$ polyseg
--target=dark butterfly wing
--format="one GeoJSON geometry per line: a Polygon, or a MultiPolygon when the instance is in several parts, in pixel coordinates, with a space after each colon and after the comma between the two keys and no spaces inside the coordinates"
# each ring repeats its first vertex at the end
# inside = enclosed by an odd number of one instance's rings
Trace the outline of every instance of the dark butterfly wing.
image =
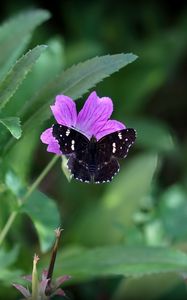
{"type": "Polygon", "coordinates": [[[90,173],[87,167],[76,158],[76,156],[72,155],[71,155],[69,159],[67,164],[68,168],[71,172],[72,176],[76,179],[82,182],[86,182],[87,183],[91,182],[91,178],[90,173]]]}
{"type": "Polygon", "coordinates": [[[106,135],[98,141],[98,159],[99,163],[107,162],[110,161],[111,157],[120,158],[124,158],[127,156],[129,149],[135,141],[136,137],[136,131],[131,128],[128,128],[106,135]]]}
{"type": "Polygon", "coordinates": [[[63,125],[55,124],[53,126],[52,133],[55,139],[58,141],[62,154],[69,155],[69,159],[67,165],[70,170],[72,175],[74,178],[83,182],[89,182],[102,183],[111,181],[115,175],[119,170],[119,164],[117,159],[126,157],[129,149],[134,142],[136,137],[136,133],[134,129],[129,128],[112,133],[107,135],[102,138],[97,142],[94,138],[90,140],[88,138],[78,131],[63,125]]]}
{"type": "Polygon", "coordinates": [[[89,142],[88,138],[78,131],[63,125],[58,124],[54,124],[52,127],[52,134],[59,144],[61,152],[66,155],[74,153],[79,153],[81,157],[81,153],[83,153],[87,147],[89,143],[89,142]]]}
{"type": "Polygon", "coordinates": [[[119,165],[118,161],[114,158],[113,158],[108,162],[107,162],[103,165],[101,165],[99,169],[96,170],[94,178],[94,182],[97,183],[101,183],[110,182],[113,178],[119,171],[120,168],[119,165]]]}

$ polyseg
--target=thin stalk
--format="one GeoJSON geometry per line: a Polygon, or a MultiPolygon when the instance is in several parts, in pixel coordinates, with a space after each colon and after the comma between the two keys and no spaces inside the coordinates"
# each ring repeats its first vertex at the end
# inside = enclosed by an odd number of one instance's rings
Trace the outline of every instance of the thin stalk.
{"type": "Polygon", "coordinates": [[[32,193],[38,186],[48,173],[56,162],[58,160],[59,156],[54,156],[53,158],[48,164],[45,168],[37,178],[29,188],[25,195],[26,196],[23,196],[22,202],[25,202],[32,193]]]}
{"type": "MultiPolygon", "coordinates": [[[[48,164],[37,178],[29,188],[28,190],[21,200],[22,204],[18,206],[21,207],[23,204],[29,197],[32,193],[38,186],[47,174],[51,169],[56,162],[58,160],[59,156],[54,156],[53,158],[48,164]]],[[[10,229],[16,217],[19,212],[17,211],[13,211],[10,215],[7,221],[0,234],[0,245],[1,245],[10,229]]]]}
{"type": "Polygon", "coordinates": [[[13,211],[10,215],[7,221],[0,234],[0,245],[1,245],[7,234],[17,215],[18,212],[17,211],[13,211]]]}

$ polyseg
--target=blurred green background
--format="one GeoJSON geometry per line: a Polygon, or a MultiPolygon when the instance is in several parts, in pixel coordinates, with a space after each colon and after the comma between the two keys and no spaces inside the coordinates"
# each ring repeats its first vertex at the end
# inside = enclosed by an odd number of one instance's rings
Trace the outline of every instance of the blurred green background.
{"type": "MultiPolygon", "coordinates": [[[[60,218],[64,231],[61,244],[62,249],[78,247],[94,248],[98,246],[119,245],[127,245],[135,248],[141,246],[170,246],[187,252],[187,137],[186,132],[187,92],[187,1],[108,1],[104,0],[90,1],[45,1],[30,0],[0,2],[0,17],[2,21],[25,9],[41,8],[50,10],[52,17],[35,31],[28,48],[41,44],[49,44],[49,49],[40,57],[39,62],[33,69],[4,110],[8,112],[19,110],[22,105],[22,100],[15,102],[19,99],[30,98],[41,85],[54,78],[59,71],[79,62],[100,55],[132,52],[140,57],[134,62],[97,85],[96,90],[99,96],[108,96],[113,99],[115,108],[113,117],[136,129],[138,134],[138,138],[127,159],[121,162],[121,171],[111,184],[101,185],[90,185],[73,182],[69,183],[61,170],[60,160],[40,184],[40,190],[56,201],[60,214],[60,218]]],[[[85,280],[76,280],[65,289],[69,299],[83,300],[168,299],[187,299],[186,287],[180,275],[173,273],[160,274],[125,280],[122,276],[89,278],[85,280]]],[[[32,183],[52,157],[52,154],[46,152],[46,148],[39,140],[40,133],[54,122],[50,119],[34,130],[28,130],[23,137],[3,158],[24,183],[32,183]]],[[[8,236],[6,246],[10,249],[16,244],[20,244],[20,251],[15,266],[27,273],[31,272],[32,258],[34,252],[40,253],[39,242],[35,229],[28,216],[22,215],[17,218],[8,236]]],[[[12,206],[10,194],[2,199],[2,216],[0,222],[1,228],[5,222],[12,206]]],[[[3,284],[0,288],[0,299],[6,299],[7,286],[3,284]]],[[[77,102],[78,108],[83,105],[86,94],[77,102]]],[[[12,299],[19,299],[17,291],[11,291],[12,299]]],[[[59,264],[56,272],[61,273],[59,264]]],[[[45,209],[45,213],[50,215],[51,212],[45,209]]]]}

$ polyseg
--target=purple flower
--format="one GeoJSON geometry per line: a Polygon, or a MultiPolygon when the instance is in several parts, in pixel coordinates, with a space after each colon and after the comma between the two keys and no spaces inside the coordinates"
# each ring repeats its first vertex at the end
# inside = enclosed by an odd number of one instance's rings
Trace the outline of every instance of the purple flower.
{"type": "MultiPolygon", "coordinates": [[[[126,128],[124,124],[115,120],[109,120],[113,111],[113,103],[110,98],[106,97],[99,98],[95,91],[90,94],[83,107],[79,113],[77,113],[76,106],[75,102],[69,97],[64,95],[60,95],[56,96],[55,104],[51,106],[52,112],[58,124],[64,125],[75,129],[79,131],[90,139],[93,135],[98,140],[104,136],[113,132],[126,128]]],[[[62,154],[59,148],[59,144],[52,134],[52,127],[47,129],[43,132],[41,136],[41,140],[43,143],[48,145],[47,151],[60,155],[62,154]]]]}

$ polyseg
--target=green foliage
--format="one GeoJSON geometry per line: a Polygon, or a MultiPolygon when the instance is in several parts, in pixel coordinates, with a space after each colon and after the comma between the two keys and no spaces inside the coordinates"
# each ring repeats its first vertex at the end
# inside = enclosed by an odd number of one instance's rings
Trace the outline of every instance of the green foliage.
{"type": "Polygon", "coordinates": [[[173,138],[169,129],[165,123],[161,121],[158,122],[157,120],[146,118],[141,117],[134,118],[130,117],[132,118],[127,118],[127,122],[128,126],[133,126],[137,129],[138,135],[137,144],[142,148],[143,148],[154,151],[165,152],[171,151],[175,149],[175,144],[173,140],[173,138]],[[157,138],[151,138],[153,137],[159,137],[157,138]]]}
{"type": "Polygon", "coordinates": [[[31,125],[29,126],[33,126],[33,122],[37,126],[43,121],[50,117],[49,110],[49,106],[52,100],[58,94],[65,94],[75,99],[79,98],[91,88],[95,86],[99,82],[113,73],[117,71],[135,60],[138,56],[131,54],[117,54],[115,55],[108,55],[94,58],[74,66],[64,71],[56,78],[46,86],[40,90],[38,94],[30,100],[26,106],[23,114],[26,121],[26,126],[31,125]]]}
{"type": "Polygon", "coordinates": [[[1,118],[0,120],[0,124],[1,123],[9,130],[12,135],[13,136],[17,139],[19,139],[21,136],[21,131],[22,133],[21,128],[20,119],[17,117],[9,117],[5,118],[1,118]]]}
{"type": "Polygon", "coordinates": [[[130,278],[122,280],[117,290],[111,300],[123,300],[125,295],[127,299],[136,299],[138,294],[139,299],[149,300],[156,299],[166,299],[175,300],[177,295],[181,299],[185,299],[185,284],[182,278],[179,274],[171,273],[161,273],[157,274],[152,275],[135,278],[130,277],[130,278]]]}
{"type": "Polygon", "coordinates": [[[93,277],[100,276],[107,276],[116,275],[131,276],[135,277],[153,273],[174,272],[185,272],[187,269],[187,255],[179,251],[167,248],[133,247],[126,247],[122,245],[118,246],[109,246],[93,249],[65,249],[58,260],[57,264],[56,273],[59,276],[63,268],[64,274],[72,274],[74,280],[87,280],[93,277]]]}
{"type": "Polygon", "coordinates": [[[19,59],[13,67],[8,73],[0,84],[1,93],[0,100],[0,109],[2,109],[13,95],[32,67],[36,61],[45,49],[47,47],[43,45],[42,46],[38,46],[31,50],[26,54],[19,59]]]}
{"type": "Polygon", "coordinates": [[[14,264],[15,263],[18,256],[18,248],[17,246],[12,249],[13,250],[8,251],[4,249],[1,249],[0,252],[0,264],[1,268],[0,277],[0,281],[7,285],[10,285],[12,282],[16,278],[21,275],[21,271],[19,270],[12,270],[11,268],[12,264],[14,264]]]}
{"type": "Polygon", "coordinates": [[[143,200],[150,191],[150,186],[157,164],[157,156],[152,154],[146,154],[138,156],[129,162],[121,171],[118,176],[118,179],[114,180],[110,185],[103,196],[97,204],[93,203],[89,208],[86,208],[78,218],[78,220],[75,219],[72,229],[68,234],[68,241],[92,245],[111,244],[118,243],[125,239],[127,231],[133,223],[133,214],[142,200],[143,200]],[[144,170],[142,175],[142,169],[144,170]]]}
{"type": "Polygon", "coordinates": [[[44,253],[45,252],[50,249],[54,241],[54,229],[60,226],[60,224],[61,226],[59,213],[56,205],[54,201],[42,193],[38,191],[36,191],[32,193],[32,194],[28,199],[26,203],[22,206],[21,211],[22,212],[26,213],[31,219],[33,223],[36,228],[39,238],[41,249],[44,253]]]}
{"type": "Polygon", "coordinates": [[[42,10],[31,11],[33,10],[23,12],[3,24],[0,28],[0,77],[1,79],[4,75],[21,54],[24,50],[30,39],[32,31],[39,25],[44,21],[48,19],[50,15],[48,11],[42,10]]]}
{"type": "MultiPolygon", "coordinates": [[[[186,129],[184,125],[186,106],[185,56],[187,45],[186,31],[187,27],[186,17],[187,9],[176,19],[153,2],[137,4],[137,9],[130,3],[119,4],[115,9],[108,4],[111,11],[105,8],[104,1],[85,2],[84,7],[78,0],[74,6],[69,3],[58,4],[58,16],[54,15],[52,20],[33,35],[33,31],[43,22],[50,18],[50,13],[42,9],[26,10],[6,21],[0,28],[0,230],[0,296],[5,300],[11,282],[18,282],[21,274],[30,274],[33,254],[40,251],[45,253],[50,250],[54,242],[54,229],[62,225],[65,230],[62,236],[63,251],[59,245],[58,261],[55,265],[55,275],[71,274],[77,300],[97,299],[106,294],[106,300],[141,299],[179,299],[181,294],[186,298],[185,283],[183,279],[187,271],[187,257],[185,253],[187,248],[187,205],[186,198],[187,190],[186,129]],[[66,158],[62,158],[63,164],[56,156],[47,164],[52,155],[46,152],[46,145],[41,145],[39,137],[42,131],[52,125],[50,107],[56,95],[63,93],[77,100],[97,85],[97,94],[111,97],[114,102],[114,119],[124,122],[126,126],[136,128],[137,132],[137,140],[127,159],[120,162],[121,171],[110,184],[98,185],[88,185],[75,182],[65,168],[66,158]],[[63,32],[64,36],[53,36],[53,30],[63,32]],[[127,66],[113,77],[107,77],[127,66]],[[139,60],[133,53],[123,54],[132,51],[138,54],[139,60]],[[58,166],[52,168],[58,159],[58,166]],[[64,23],[60,24],[60,15],[64,23]]],[[[41,262],[41,268],[46,267],[50,257],[46,253],[41,262]]],[[[82,99],[76,104],[80,108],[82,99]]]]}

